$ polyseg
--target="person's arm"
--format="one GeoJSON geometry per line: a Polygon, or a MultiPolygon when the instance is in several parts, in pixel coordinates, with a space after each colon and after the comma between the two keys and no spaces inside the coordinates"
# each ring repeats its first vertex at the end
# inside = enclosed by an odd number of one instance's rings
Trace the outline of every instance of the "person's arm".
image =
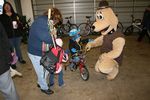
{"type": "Polygon", "coordinates": [[[0,36],[2,40],[0,42],[3,42],[4,43],[7,54],[10,61],[12,60],[11,54],[12,50],[12,47],[9,42],[7,35],[3,26],[0,21],[0,30],[1,36],[0,36]]]}
{"type": "Polygon", "coordinates": [[[52,42],[52,38],[48,28],[47,20],[46,16],[43,16],[36,21],[37,27],[38,28],[40,29],[36,29],[38,30],[36,32],[38,33],[36,33],[38,37],[39,39],[40,40],[48,44],[51,44],[52,42]]]}

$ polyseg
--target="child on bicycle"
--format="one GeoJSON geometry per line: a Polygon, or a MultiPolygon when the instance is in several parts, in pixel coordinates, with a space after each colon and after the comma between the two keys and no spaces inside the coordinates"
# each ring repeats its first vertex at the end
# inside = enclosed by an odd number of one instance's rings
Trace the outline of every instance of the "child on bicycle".
{"type": "Polygon", "coordinates": [[[71,59],[71,64],[69,66],[72,72],[74,70],[75,64],[79,62],[80,60],[79,56],[77,55],[82,52],[82,44],[83,44],[87,43],[91,41],[92,40],[87,38],[85,39],[81,39],[80,32],[80,30],[78,29],[73,29],[69,32],[69,36],[72,38],[69,40],[69,50],[71,54],[72,58],[71,59]]]}

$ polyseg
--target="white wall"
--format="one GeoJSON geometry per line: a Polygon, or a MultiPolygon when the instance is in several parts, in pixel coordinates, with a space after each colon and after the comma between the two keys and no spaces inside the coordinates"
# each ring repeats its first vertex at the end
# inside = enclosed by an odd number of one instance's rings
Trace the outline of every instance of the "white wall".
{"type": "Polygon", "coordinates": [[[31,24],[34,20],[33,16],[33,12],[32,7],[31,0],[20,0],[22,9],[22,14],[27,17],[27,21],[30,17],[31,19],[31,24]]]}

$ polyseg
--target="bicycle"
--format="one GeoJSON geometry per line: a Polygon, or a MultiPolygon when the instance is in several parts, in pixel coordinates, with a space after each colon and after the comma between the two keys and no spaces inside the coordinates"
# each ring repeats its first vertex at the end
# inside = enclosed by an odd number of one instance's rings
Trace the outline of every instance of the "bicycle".
{"type": "Polygon", "coordinates": [[[86,61],[85,60],[86,55],[85,57],[86,52],[83,53],[83,51],[78,51],[76,54],[72,55],[70,60],[69,63],[69,64],[73,63],[73,68],[70,68],[71,71],[76,71],[78,67],[80,71],[80,75],[83,80],[86,81],[89,79],[89,72],[86,65],[85,64],[86,61]],[[74,57],[78,57],[81,59],[77,62],[75,62],[73,61],[74,57]]]}
{"type": "Polygon", "coordinates": [[[57,32],[57,36],[60,37],[67,35],[68,35],[68,32],[72,29],[76,28],[77,30],[78,26],[76,24],[72,24],[71,21],[72,16],[68,16],[70,17],[66,17],[64,18],[68,21],[64,24],[58,25],[57,32]]]}
{"type": "Polygon", "coordinates": [[[67,33],[68,35],[68,32],[72,29],[77,28],[79,27],[75,24],[72,24],[71,21],[72,16],[68,17],[65,17],[66,20],[67,18],[67,22],[64,24],[63,25],[64,29],[67,33]]]}
{"type": "Polygon", "coordinates": [[[93,16],[86,16],[86,20],[88,20],[84,23],[79,24],[79,27],[78,27],[80,30],[80,35],[82,36],[86,36],[90,34],[93,34],[94,32],[94,30],[92,28],[93,22],[91,21],[91,17],[93,16]]]}
{"type": "Polygon", "coordinates": [[[128,27],[126,29],[124,33],[127,37],[128,36],[132,34],[133,33],[139,33],[143,30],[142,29],[141,19],[135,19],[133,15],[131,15],[132,21],[131,25],[128,27]]]}

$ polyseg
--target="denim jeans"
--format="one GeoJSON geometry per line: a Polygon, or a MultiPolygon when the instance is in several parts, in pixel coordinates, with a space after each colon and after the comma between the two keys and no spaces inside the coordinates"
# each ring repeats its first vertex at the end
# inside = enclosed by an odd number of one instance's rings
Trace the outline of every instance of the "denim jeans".
{"type": "MultiPolygon", "coordinates": [[[[62,86],[64,84],[63,77],[63,70],[61,70],[59,74],[58,72],[58,82],[59,86],[62,86]]],[[[52,85],[54,84],[54,75],[56,74],[50,74],[50,79],[49,77],[50,85],[52,85]]]]}
{"type": "Polygon", "coordinates": [[[46,90],[48,89],[47,81],[48,71],[45,70],[45,72],[43,66],[40,65],[40,61],[41,57],[39,56],[33,55],[29,53],[28,54],[28,55],[32,63],[34,68],[37,75],[38,81],[37,81],[41,88],[41,89],[46,90]]]}
{"type": "Polygon", "coordinates": [[[20,37],[16,37],[12,38],[9,38],[10,43],[13,48],[15,48],[16,52],[17,57],[18,55],[19,60],[23,60],[21,51],[20,47],[21,43],[21,39],[23,38],[20,37]]]}
{"type": "Polygon", "coordinates": [[[17,92],[13,81],[10,74],[10,70],[7,71],[1,75],[0,76],[0,92],[1,90],[3,97],[4,95],[5,100],[19,100],[19,97],[17,92]]]}
{"type": "Polygon", "coordinates": [[[68,66],[71,68],[73,68],[74,64],[79,62],[80,60],[80,58],[78,57],[74,57],[70,60],[72,60],[70,65],[68,66]]]}

